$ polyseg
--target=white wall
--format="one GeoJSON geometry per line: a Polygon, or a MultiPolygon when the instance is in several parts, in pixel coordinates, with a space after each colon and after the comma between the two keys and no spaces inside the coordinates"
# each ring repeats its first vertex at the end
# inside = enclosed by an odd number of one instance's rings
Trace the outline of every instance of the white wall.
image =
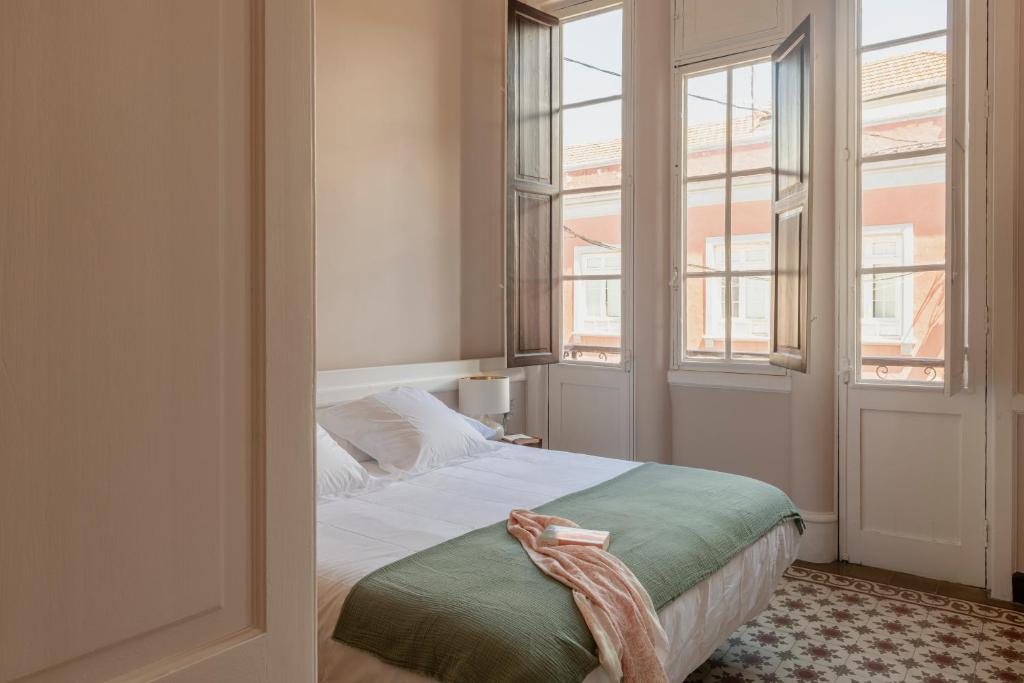
{"type": "Polygon", "coordinates": [[[503,221],[505,210],[505,122],[506,0],[464,0],[462,79],[463,83],[461,181],[462,238],[461,349],[461,358],[483,358],[504,356],[504,244],[503,221]]]}
{"type": "Polygon", "coordinates": [[[332,369],[503,355],[502,288],[504,1],[492,0],[406,0],[388,3],[316,0],[317,333],[317,369],[332,369]]]}
{"type": "Polygon", "coordinates": [[[670,173],[671,51],[670,0],[638,0],[635,4],[634,87],[635,95],[634,118],[634,238],[635,266],[634,387],[636,456],[640,459],[670,463],[673,459],[669,387],[666,379],[670,355],[670,312],[669,279],[671,178],[670,173]]]}

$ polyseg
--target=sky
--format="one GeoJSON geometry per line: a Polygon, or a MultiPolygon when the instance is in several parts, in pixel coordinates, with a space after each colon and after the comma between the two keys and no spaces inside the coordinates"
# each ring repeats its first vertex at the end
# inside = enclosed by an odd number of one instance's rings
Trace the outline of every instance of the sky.
{"type": "Polygon", "coordinates": [[[947,0],[862,0],[862,46],[902,37],[946,29],[947,0]]]}
{"type": "MultiPolygon", "coordinates": [[[[563,24],[563,57],[567,60],[577,60],[617,74],[622,74],[622,10],[618,9],[563,24]]],[[[621,101],[616,101],[582,108],[566,110],[563,114],[563,135],[565,146],[619,139],[621,135],[621,101]]],[[[621,94],[622,78],[568,61],[563,61],[563,102],[567,104],[621,94]]]]}

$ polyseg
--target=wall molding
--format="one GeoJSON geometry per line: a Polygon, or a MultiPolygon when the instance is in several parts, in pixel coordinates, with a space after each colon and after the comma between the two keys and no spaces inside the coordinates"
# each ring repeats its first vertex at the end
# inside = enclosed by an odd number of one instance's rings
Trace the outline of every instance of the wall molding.
{"type": "Polygon", "coordinates": [[[322,371],[317,373],[316,397],[316,407],[321,408],[345,401],[356,400],[396,386],[410,386],[432,393],[458,390],[458,379],[474,374],[493,373],[509,376],[511,382],[526,382],[526,374],[522,368],[507,369],[504,358],[479,359],[435,362],[322,371]]]}
{"type": "Polygon", "coordinates": [[[838,515],[833,512],[826,513],[807,511],[800,511],[806,526],[805,531],[801,539],[798,557],[802,561],[825,564],[838,560],[838,515]]]}

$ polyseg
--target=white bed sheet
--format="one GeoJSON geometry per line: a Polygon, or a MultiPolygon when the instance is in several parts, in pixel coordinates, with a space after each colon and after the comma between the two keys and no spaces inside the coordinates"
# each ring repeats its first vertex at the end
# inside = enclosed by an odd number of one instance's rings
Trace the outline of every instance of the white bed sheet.
{"type": "MultiPolygon", "coordinates": [[[[317,505],[317,526],[319,681],[323,683],[421,683],[430,679],[385,663],[368,653],[339,643],[331,638],[343,601],[353,586],[368,573],[411,554],[467,532],[503,520],[514,507],[532,508],[562,496],[599,484],[639,465],[634,462],[508,445],[484,456],[462,461],[410,479],[374,477],[368,489],[353,496],[323,501],[317,505]]],[[[727,565],[658,612],[671,644],[665,667],[670,680],[680,682],[715,650],[729,635],[766,606],[781,575],[796,557],[800,537],[793,522],[784,522],[733,559],[727,565]]],[[[587,676],[584,683],[610,683],[603,669],[597,668],[587,676]]]]}

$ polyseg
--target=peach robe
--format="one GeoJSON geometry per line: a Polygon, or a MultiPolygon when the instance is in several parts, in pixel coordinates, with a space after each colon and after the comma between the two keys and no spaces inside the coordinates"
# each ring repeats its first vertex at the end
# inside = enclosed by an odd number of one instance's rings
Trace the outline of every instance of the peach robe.
{"type": "Polygon", "coordinates": [[[669,683],[661,661],[667,651],[668,642],[649,595],[629,568],[611,553],[596,547],[567,545],[554,547],[542,547],[538,545],[539,536],[548,524],[577,527],[574,522],[558,517],[541,515],[527,510],[517,509],[509,513],[508,532],[518,539],[531,559],[543,572],[572,589],[574,600],[597,644],[599,662],[613,680],[628,683],[669,683]]]}

